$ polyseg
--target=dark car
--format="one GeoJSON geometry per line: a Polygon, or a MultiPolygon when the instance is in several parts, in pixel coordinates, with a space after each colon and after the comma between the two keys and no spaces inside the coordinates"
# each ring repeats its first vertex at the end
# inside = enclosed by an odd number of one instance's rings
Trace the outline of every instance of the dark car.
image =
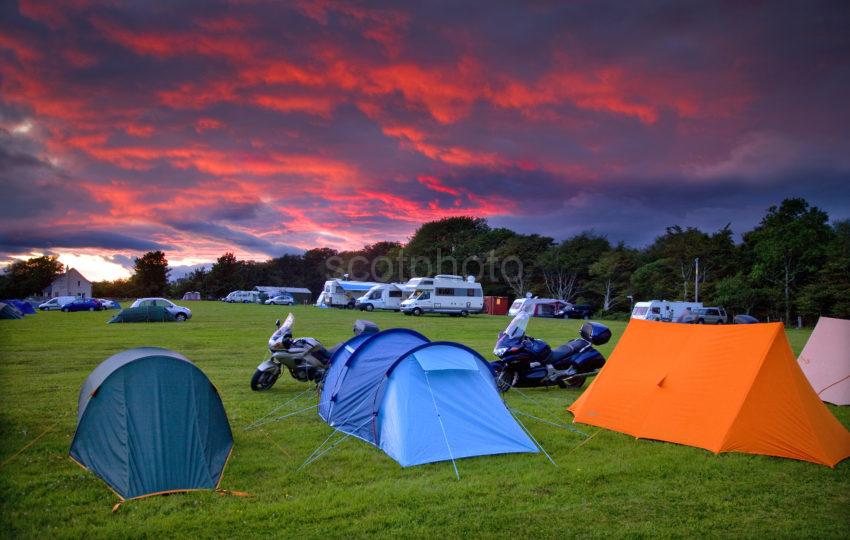
{"type": "Polygon", "coordinates": [[[101,303],[94,299],[78,299],[64,305],[60,310],[64,312],[89,311],[98,311],[104,309],[101,303]]]}
{"type": "Polygon", "coordinates": [[[557,311],[554,316],[557,318],[582,319],[593,317],[592,316],[594,312],[592,305],[581,304],[577,305],[569,304],[557,311]]]}

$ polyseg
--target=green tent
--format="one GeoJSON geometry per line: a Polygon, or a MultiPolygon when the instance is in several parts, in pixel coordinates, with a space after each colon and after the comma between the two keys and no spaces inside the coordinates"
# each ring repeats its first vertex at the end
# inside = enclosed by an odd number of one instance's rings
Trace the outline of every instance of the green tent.
{"type": "Polygon", "coordinates": [[[185,357],[173,351],[155,347],[141,347],[120,352],[98,365],[85,381],[80,392],[78,404],[78,423],[70,451],[71,457],[106,482],[122,500],[143,497],[148,495],[217,488],[233,444],[231,429],[218,392],[202,371],[185,357]]]}
{"type": "Polygon", "coordinates": [[[107,323],[130,322],[172,322],[176,321],[175,316],[163,307],[159,306],[145,306],[134,308],[124,308],[107,323]]]}
{"type": "Polygon", "coordinates": [[[22,313],[18,309],[12,305],[4,303],[0,303],[0,319],[22,319],[23,317],[22,313]]]}

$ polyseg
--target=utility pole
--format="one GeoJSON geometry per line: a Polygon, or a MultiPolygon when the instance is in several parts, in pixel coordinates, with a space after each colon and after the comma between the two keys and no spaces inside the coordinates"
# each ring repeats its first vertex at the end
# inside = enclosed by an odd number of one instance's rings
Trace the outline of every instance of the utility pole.
{"type": "Polygon", "coordinates": [[[695,297],[694,301],[697,302],[699,301],[699,256],[695,260],[695,297]]]}

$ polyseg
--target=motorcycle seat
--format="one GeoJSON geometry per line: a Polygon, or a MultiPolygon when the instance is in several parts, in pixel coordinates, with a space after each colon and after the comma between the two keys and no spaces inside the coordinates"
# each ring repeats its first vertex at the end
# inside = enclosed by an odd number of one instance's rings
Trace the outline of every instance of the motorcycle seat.
{"type": "Polygon", "coordinates": [[[325,362],[329,361],[331,357],[338,347],[339,346],[335,346],[330,350],[326,349],[322,346],[320,346],[315,349],[314,354],[318,357],[322,358],[325,362]]]}
{"type": "Polygon", "coordinates": [[[335,345],[329,349],[323,349],[327,355],[328,360],[329,359],[341,348],[344,343],[345,342],[340,342],[335,345]]]}
{"type": "Polygon", "coordinates": [[[577,353],[588,344],[585,341],[580,339],[575,339],[552,350],[546,362],[550,364],[555,364],[568,357],[577,353]]]}

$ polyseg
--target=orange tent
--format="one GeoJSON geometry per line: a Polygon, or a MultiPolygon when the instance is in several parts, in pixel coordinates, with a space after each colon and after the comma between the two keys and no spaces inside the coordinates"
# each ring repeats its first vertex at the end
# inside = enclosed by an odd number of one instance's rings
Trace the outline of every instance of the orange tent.
{"type": "Polygon", "coordinates": [[[636,437],[667,441],[704,448],[715,453],[733,451],[793,458],[832,466],[850,455],[850,432],[832,415],[813,390],[794,358],[781,323],[766,324],[707,326],[632,320],[603,369],[588,389],[569,408],[577,421],[626,433],[636,437]]]}

